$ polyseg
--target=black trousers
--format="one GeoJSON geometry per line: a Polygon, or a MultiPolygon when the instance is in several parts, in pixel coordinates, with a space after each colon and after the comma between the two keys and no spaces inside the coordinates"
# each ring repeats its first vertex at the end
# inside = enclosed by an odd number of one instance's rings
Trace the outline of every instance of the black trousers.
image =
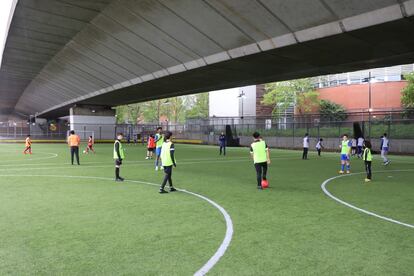
{"type": "Polygon", "coordinates": [[[220,156],[223,152],[224,154],[225,156],[226,154],[226,146],[222,145],[220,145],[220,156]]]}
{"type": "Polygon", "coordinates": [[[308,152],[308,148],[303,148],[303,152],[302,159],[307,159],[308,152]]]}
{"type": "Polygon", "coordinates": [[[73,166],[74,160],[74,155],[76,156],[77,164],[80,165],[79,160],[79,147],[77,146],[71,146],[70,150],[71,152],[71,163],[73,166]]]}
{"type": "Polygon", "coordinates": [[[167,181],[168,182],[171,189],[173,187],[172,178],[172,167],[174,166],[164,166],[164,172],[165,174],[164,179],[161,186],[161,189],[164,189],[166,185],[167,181]]]}
{"type": "Polygon", "coordinates": [[[321,149],[317,149],[318,155],[319,156],[321,156],[321,149]]]}
{"type": "Polygon", "coordinates": [[[367,175],[367,179],[371,179],[372,178],[371,163],[373,162],[369,161],[365,161],[365,168],[367,175]]]}
{"type": "Polygon", "coordinates": [[[266,180],[268,178],[266,177],[267,173],[268,166],[267,162],[262,162],[264,163],[256,163],[254,164],[256,172],[257,178],[257,185],[260,186],[261,186],[261,184],[262,180],[266,180]]]}

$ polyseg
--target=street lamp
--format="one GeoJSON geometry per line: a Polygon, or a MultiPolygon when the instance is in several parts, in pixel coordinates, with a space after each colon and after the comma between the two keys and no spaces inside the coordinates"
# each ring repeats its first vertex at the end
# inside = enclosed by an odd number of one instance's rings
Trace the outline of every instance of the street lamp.
{"type": "Polygon", "coordinates": [[[242,89],[238,96],[239,99],[240,97],[241,101],[241,119],[244,119],[244,99],[246,98],[245,94],[243,90],[242,89]]]}

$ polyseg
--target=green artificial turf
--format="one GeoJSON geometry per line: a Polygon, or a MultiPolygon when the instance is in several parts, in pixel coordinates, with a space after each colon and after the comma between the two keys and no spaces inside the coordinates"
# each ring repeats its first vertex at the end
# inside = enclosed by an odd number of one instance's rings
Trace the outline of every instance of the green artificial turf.
{"type": "MultiPolygon", "coordinates": [[[[112,156],[112,145],[96,145],[97,154],[81,155],[81,166],[70,166],[68,148],[62,144],[33,144],[33,156],[22,155],[23,145],[0,144],[0,183],[0,275],[192,275],[216,252],[224,237],[226,229],[224,218],[218,210],[204,200],[182,192],[159,195],[158,187],[135,182],[118,183],[113,181],[114,171],[112,156]]],[[[356,211],[334,201],[323,193],[320,186],[323,181],[338,174],[339,166],[338,154],[328,153],[319,158],[311,151],[309,160],[303,161],[299,151],[272,150],[272,161],[268,176],[271,188],[263,191],[256,189],[255,172],[247,148],[229,148],[227,157],[218,156],[218,148],[209,146],[176,145],[177,166],[172,175],[176,186],[208,197],[226,209],[233,221],[234,235],[227,252],[211,271],[210,275],[411,275],[414,270],[414,229],[391,223],[356,211]]],[[[364,174],[345,176],[331,181],[326,187],[333,195],[363,209],[407,223],[414,224],[414,165],[414,157],[391,156],[392,163],[385,168],[377,155],[373,165],[373,183],[363,183],[364,174]],[[399,173],[393,170],[413,170],[399,173]]],[[[126,159],[120,174],[127,179],[160,184],[164,172],[154,170],[153,160],[145,160],[145,149],[141,146],[126,146],[126,159]]],[[[363,162],[355,158],[352,162],[352,172],[363,172],[363,162]]]]}

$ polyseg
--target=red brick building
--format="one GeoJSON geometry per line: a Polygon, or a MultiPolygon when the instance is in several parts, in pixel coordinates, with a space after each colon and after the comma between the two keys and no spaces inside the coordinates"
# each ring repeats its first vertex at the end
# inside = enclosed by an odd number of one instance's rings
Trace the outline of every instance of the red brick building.
{"type": "MultiPolygon", "coordinates": [[[[369,105],[369,83],[365,83],[363,84],[351,84],[318,89],[320,99],[332,101],[345,107],[347,111],[352,112],[368,111],[369,105]]],[[[406,85],[406,81],[389,81],[387,82],[383,82],[371,83],[371,107],[374,111],[391,110],[397,110],[401,109],[401,91],[406,85]]]]}

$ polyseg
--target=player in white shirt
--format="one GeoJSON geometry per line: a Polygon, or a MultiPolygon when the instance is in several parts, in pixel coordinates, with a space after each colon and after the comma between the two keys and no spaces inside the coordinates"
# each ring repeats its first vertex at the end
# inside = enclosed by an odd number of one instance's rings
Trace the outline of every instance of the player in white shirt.
{"type": "Polygon", "coordinates": [[[351,150],[351,155],[354,156],[356,154],[357,150],[357,140],[354,138],[352,138],[351,143],[352,143],[351,150]]]}
{"type": "Polygon", "coordinates": [[[309,137],[308,133],[306,133],[304,138],[303,139],[303,153],[302,158],[303,160],[307,160],[309,158],[307,158],[309,146],[309,137]]]}
{"type": "Polygon", "coordinates": [[[364,139],[363,137],[358,137],[357,142],[357,154],[358,158],[361,158],[362,156],[363,151],[364,139]]]}
{"type": "Polygon", "coordinates": [[[389,141],[387,137],[387,133],[384,133],[382,137],[381,138],[381,147],[380,145],[381,151],[381,156],[383,160],[383,164],[386,165],[387,165],[391,162],[390,161],[387,156],[388,155],[389,147],[389,141]]]}
{"type": "Polygon", "coordinates": [[[315,146],[318,153],[318,156],[321,156],[321,151],[323,147],[324,149],[323,143],[322,145],[323,140],[324,139],[320,138],[317,143],[316,146],[315,146]]]}

